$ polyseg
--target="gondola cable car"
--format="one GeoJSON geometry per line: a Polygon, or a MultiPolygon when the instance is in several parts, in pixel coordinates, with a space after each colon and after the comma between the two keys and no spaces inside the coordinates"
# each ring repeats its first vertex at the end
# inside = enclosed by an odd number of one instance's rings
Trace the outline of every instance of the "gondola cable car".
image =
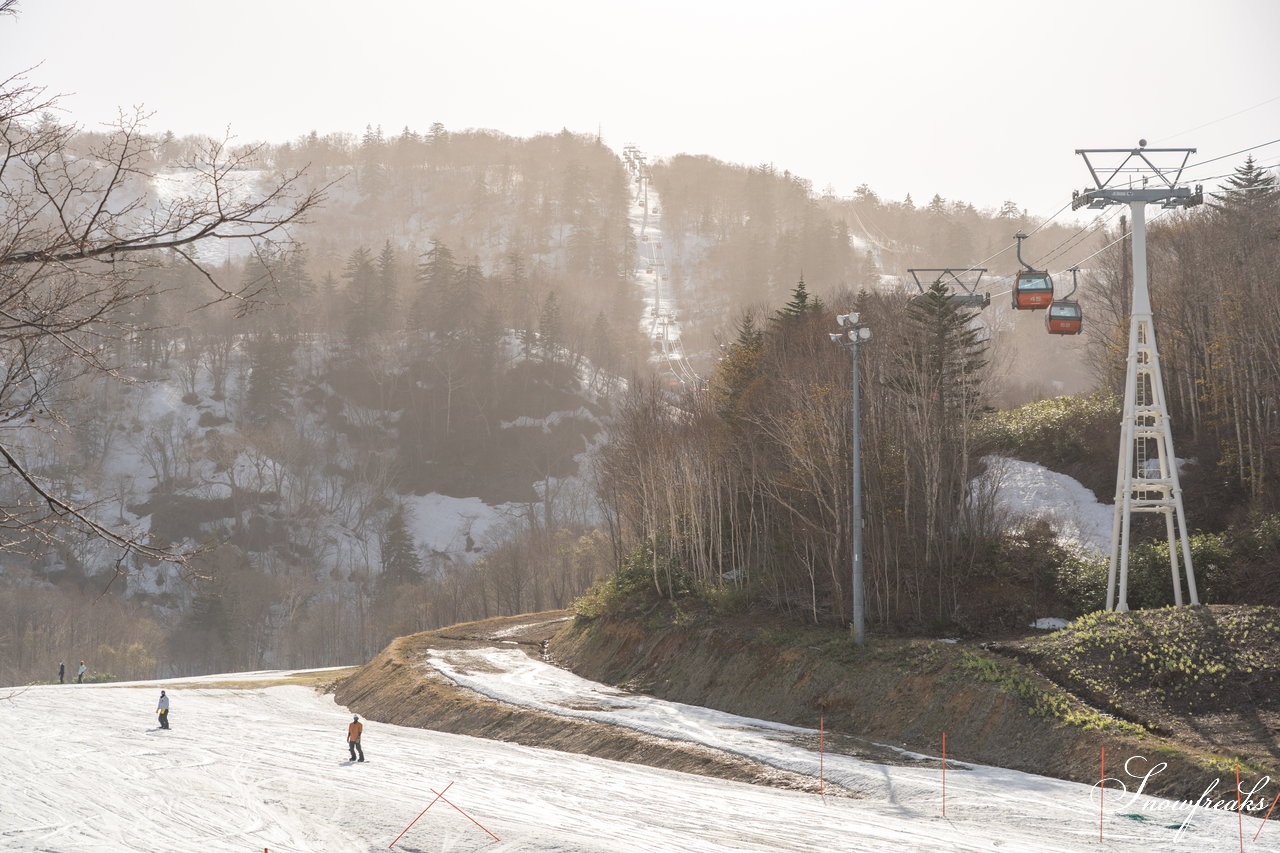
{"type": "Polygon", "coordinates": [[[1076,292],[1078,285],[1077,277],[1078,267],[1072,267],[1073,286],[1070,292],[1063,298],[1054,300],[1047,311],[1045,321],[1046,329],[1049,334],[1060,335],[1075,335],[1081,333],[1083,325],[1082,311],[1079,303],[1071,298],[1076,292]]]}
{"type": "Polygon", "coordinates": [[[1012,308],[1020,310],[1038,310],[1048,308],[1054,301],[1054,291],[1052,279],[1047,271],[1037,270],[1023,260],[1021,256],[1022,240],[1026,239],[1028,235],[1018,232],[1015,236],[1017,243],[1017,260],[1026,268],[1017,273],[1012,291],[1012,308]]]}

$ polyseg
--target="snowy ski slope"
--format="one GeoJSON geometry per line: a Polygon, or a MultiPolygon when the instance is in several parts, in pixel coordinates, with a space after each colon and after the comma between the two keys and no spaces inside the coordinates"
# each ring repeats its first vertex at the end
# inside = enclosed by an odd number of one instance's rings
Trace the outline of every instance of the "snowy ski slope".
{"type": "MultiPolygon", "coordinates": [[[[0,759],[0,850],[81,853],[85,851],[382,851],[451,782],[447,798],[500,840],[495,840],[460,812],[439,801],[393,848],[405,851],[867,851],[1200,851],[1236,849],[1236,816],[1200,810],[1181,837],[1174,829],[1186,811],[1147,811],[1116,793],[1108,793],[1105,842],[1098,844],[1098,807],[1087,786],[991,768],[953,769],[948,774],[947,818],[940,816],[939,775],[934,765],[888,767],[827,754],[826,777],[859,793],[857,797],[823,797],[365,720],[366,765],[346,762],[345,729],[350,713],[306,686],[271,686],[271,672],[141,684],[43,686],[0,692],[8,748],[0,759]],[[172,731],[159,732],[153,712],[161,685],[172,696],[172,731]]],[[[812,732],[628,694],[584,680],[506,648],[432,654],[430,663],[460,682],[509,702],[602,720],[710,745],[804,772],[816,772],[812,732]],[[797,733],[810,736],[808,748],[794,740],[797,733]]],[[[1250,849],[1274,849],[1280,832],[1266,835],[1250,849]]],[[[1245,818],[1246,839],[1258,826],[1257,818],[1245,818]]]]}

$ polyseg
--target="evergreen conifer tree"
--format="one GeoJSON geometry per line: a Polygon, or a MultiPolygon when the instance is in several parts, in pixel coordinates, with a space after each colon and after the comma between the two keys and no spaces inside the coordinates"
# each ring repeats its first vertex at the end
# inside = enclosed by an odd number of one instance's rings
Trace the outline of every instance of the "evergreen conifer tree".
{"type": "Polygon", "coordinates": [[[1222,192],[1213,194],[1214,201],[1208,203],[1227,227],[1236,231],[1236,237],[1246,244],[1254,244],[1259,237],[1274,238],[1280,234],[1280,188],[1275,175],[1258,166],[1250,154],[1245,161],[1225,183],[1222,192]]]}
{"type": "Polygon", "coordinates": [[[385,526],[381,539],[381,572],[380,583],[385,588],[392,588],[401,584],[415,582],[421,579],[422,563],[408,525],[409,512],[403,503],[397,503],[385,526]]]}
{"type": "Polygon", "coordinates": [[[290,396],[294,379],[293,360],[293,347],[289,340],[268,327],[255,335],[248,347],[250,365],[245,403],[247,421],[256,426],[264,426],[273,420],[287,416],[291,410],[290,396]]]}
{"type": "Polygon", "coordinates": [[[359,247],[348,257],[342,276],[346,283],[346,292],[348,312],[346,320],[346,330],[349,341],[356,343],[364,341],[375,329],[374,305],[376,284],[376,272],[370,250],[366,247],[359,247]]]}
{"type": "Polygon", "coordinates": [[[397,310],[399,284],[398,280],[399,272],[395,250],[388,238],[375,263],[376,273],[376,285],[373,303],[374,323],[378,328],[386,328],[393,325],[392,320],[397,310]]]}
{"type": "Polygon", "coordinates": [[[415,325],[419,328],[430,331],[443,330],[446,322],[442,316],[446,301],[453,290],[454,280],[458,273],[457,264],[452,250],[445,244],[437,239],[423,256],[417,272],[417,292],[415,302],[415,325]]]}
{"type": "Polygon", "coordinates": [[[808,315],[821,312],[823,308],[821,300],[811,298],[807,291],[803,273],[792,293],[792,299],[781,308],[775,315],[775,324],[787,325],[808,315]]]}
{"type": "Polygon", "coordinates": [[[540,315],[538,337],[539,349],[545,362],[552,362],[556,361],[563,338],[559,298],[556,291],[552,291],[544,301],[540,315]]]}

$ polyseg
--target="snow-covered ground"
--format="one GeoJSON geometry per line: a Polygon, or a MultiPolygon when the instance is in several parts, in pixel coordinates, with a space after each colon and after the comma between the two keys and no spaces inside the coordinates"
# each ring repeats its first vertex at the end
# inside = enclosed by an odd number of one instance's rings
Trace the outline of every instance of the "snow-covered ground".
{"type": "Polygon", "coordinates": [[[682,333],[675,293],[675,283],[661,223],[661,200],[648,179],[642,177],[640,166],[634,162],[630,165],[637,189],[629,210],[629,223],[636,236],[639,256],[636,282],[641,290],[644,309],[640,322],[641,331],[650,342],[653,351],[650,361],[676,383],[687,386],[698,386],[699,378],[689,364],[682,345],[682,333]]]}
{"type": "Polygon", "coordinates": [[[1088,489],[1069,476],[1057,473],[1037,464],[1001,457],[985,457],[990,475],[997,480],[997,504],[1014,517],[1043,518],[1051,523],[1061,539],[1087,551],[1109,554],[1114,518],[1114,504],[1101,504],[1088,489]]]}
{"type": "MultiPolygon", "coordinates": [[[[344,738],[349,712],[305,686],[271,686],[269,672],[143,684],[42,686],[0,693],[9,746],[0,762],[0,849],[20,851],[208,851],[382,851],[447,786],[446,798],[466,815],[440,800],[394,845],[403,851],[893,851],[1116,851],[1236,849],[1236,816],[1199,810],[1183,834],[1176,833],[1188,810],[1154,811],[1157,802],[1108,792],[1100,845],[1098,803],[1088,786],[986,767],[951,768],[947,776],[947,816],[941,816],[941,775],[935,762],[890,767],[827,754],[824,775],[859,796],[823,796],[756,786],[480,739],[365,721],[366,764],[349,764],[344,738]],[[160,686],[172,696],[172,730],[158,731],[153,711],[160,686]]],[[[461,682],[514,703],[687,739],[809,773],[817,773],[816,732],[620,693],[505,649],[434,654],[435,664],[461,682]]],[[[1245,818],[1244,832],[1252,838],[1258,819],[1245,818]]]]}

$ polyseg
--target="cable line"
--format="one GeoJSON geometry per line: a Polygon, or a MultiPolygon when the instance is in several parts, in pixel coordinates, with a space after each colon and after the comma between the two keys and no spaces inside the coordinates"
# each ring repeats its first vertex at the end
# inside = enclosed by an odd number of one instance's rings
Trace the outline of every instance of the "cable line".
{"type": "Polygon", "coordinates": [[[1231,157],[1273,144],[1280,143],[1280,138],[1239,150],[1235,152],[1195,163],[1188,166],[1186,168],[1193,168],[1227,158],[1231,157]]]}
{"type": "Polygon", "coordinates": [[[1205,123],[1187,130],[1183,131],[1155,140],[1157,143],[1166,141],[1193,132],[1253,110],[1259,107],[1267,105],[1280,99],[1280,94],[1264,101],[1231,114],[1205,123]]]}

